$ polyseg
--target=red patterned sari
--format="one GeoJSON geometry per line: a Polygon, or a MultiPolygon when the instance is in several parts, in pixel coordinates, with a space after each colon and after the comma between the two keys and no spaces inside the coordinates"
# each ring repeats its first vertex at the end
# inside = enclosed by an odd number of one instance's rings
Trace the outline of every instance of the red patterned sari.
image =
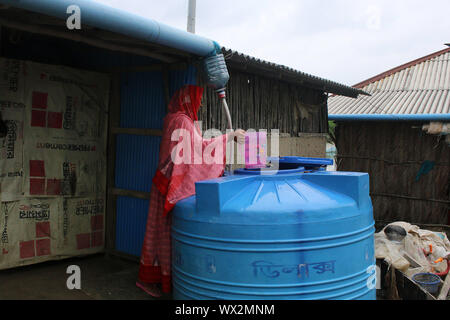
{"type": "MultiPolygon", "coordinates": [[[[162,293],[171,293],[171,211],[177,202],[195,194],[195,182],[219,177],[223,174],[225,165],[227,134],[213,139],[203,139],[199,129],[194,123],[197,119],[197,113],[200,107],[203,88],[191,85],[187,85],[178,90],[172,98],[169,107],[169,114],[164,118],[163,133],[160,149],[158,168],[154,177],[151,192],[145,236],[141,255],[138,286],[151,295],[158,296],[159,294],[147,289],[149,284],[162,284],[162,293]],[[224,158],[218,163],[208,164],[204,163],[198,164],[194,159],[195,152],[186,153],[185,148],[180,153],[180,141],[184,141],[184,146],[190,146],[192,150],[211,150],[211,146],[219,144],[223,145],[222,155],[218,154],[219,158],[224,158]],[[174,151],[181,157],[185,159],[191,159],[190,163],[186,163],[172,160],[172,155],[174,151]],[[185,136],[179,140],[180,133],[185,136]],[[177,138],[176,141],[172,141],[173,137],[177,138]]],[[[214,149],[211,154],[214,155],[217,149],[214,149]]]]}

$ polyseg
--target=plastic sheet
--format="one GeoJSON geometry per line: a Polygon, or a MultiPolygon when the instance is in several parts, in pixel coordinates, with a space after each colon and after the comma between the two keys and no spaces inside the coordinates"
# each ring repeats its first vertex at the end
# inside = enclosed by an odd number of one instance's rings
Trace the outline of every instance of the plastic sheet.
{"type": "Polygon", "coordinates": [[[103,251],[106,178],[106,143],[110,80],[108,75],[60,66],[0,58],[0,112],[7,129],[6,136],[0,139],[0,269],[67,257],[103,251]]]}
{"type": "Polygon", "coordinates": [[[401,241],[393,241],[389,240],[384,231],[387,226],[380,232],[375,234],[375,254],[377,259],[383,259],[390,265],[406,274],[407,278],[411,278],[414,274],[424,272],[444,272],[447,268],[447,260],[438,263],[434,263],[437,259],[441,258],[443,254],[450,251],[450,243],[447,237],[444,233],[434,232],[429,230],[421,229],[417,226],[404,222],[396,222],[389,225],[395,225],[404,228],[407,234],[401,241]]]}

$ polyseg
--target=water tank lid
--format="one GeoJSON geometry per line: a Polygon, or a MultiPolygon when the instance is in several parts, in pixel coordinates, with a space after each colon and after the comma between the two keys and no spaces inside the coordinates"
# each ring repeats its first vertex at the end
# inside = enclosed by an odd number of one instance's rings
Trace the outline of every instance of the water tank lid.
{"type": "Polygon", "coordinates": [[[313,167],[324,166],[333,165],[333,161],[332,159],[322,158],[315,158],[301,157],[291,156],[287,156],[285,157],[279,157],[281,158],[273,157],[268,157],[267,160],[269,162],[273,161],[277,161],[279,158],[279,163],[285,165],[294,165],[300,167],[300,166],[307,167],[313,167]]]}
{"type": "Polygon", "coordinates": [[[270,167],[265,170],[261,170],[260,168],[254,169],[249,169],[245,168],[239,169],[234,170],[234,174],[237,175],[260,175],[267,174],[265,175],[271,174],[269,175],[278,174],[276,175],[285,174],[289,174],[302,173],[306,170],[305,169],[304,167],[297,167],[299,168],[287,169],[282,169],[277,171],[275,170],[270,170],[270,167]]]}

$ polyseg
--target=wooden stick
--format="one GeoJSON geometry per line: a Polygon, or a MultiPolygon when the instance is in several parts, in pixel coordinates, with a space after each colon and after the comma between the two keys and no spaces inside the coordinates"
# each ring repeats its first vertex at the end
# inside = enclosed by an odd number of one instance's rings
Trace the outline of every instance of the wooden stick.
{"type": "Polygon", "coordinates": [[[448,292],[450,288],[450,272],[446,277],[440,293],[438,297],[438,300],[446,300],[447,298],[448,292]]]}
{"type": "MultiPolygon", "coordinates": [[[[116,135],[111,132],[111,127],[118,126],[120,122],[120,76],[116,74],[112,78],[110,90],[110,97],[109,118],[108,116],[110,130],[108,136],[107,167],[107,184],[108,188],[115,188],[115,170],[116,148],[116,135]]],[[[116,196],[111,194],[107,194],[106,215],[106,241],[105,246],[107,251],[115,250],[116,234],[116,218],[117,213],[116,196]]]]}
{"type": "Polygon", "coordinates": [[[154,136],[162,136],[162,130],[160,129],[137,128],[128,128],[112,127],[111,129],[111,133],[114,134],[126,134],[135,135],[154,136]]]}
{"type": "Polygon", "coordinates": [[[421,201],[430,202],[441,203],[446,204],[450,204],[450,201],[447,200],[431,199],[420,198],[407,196],[393,194],[377,193],[370,193],[371,196],[380,197],[384,197],[399,198],[404,199],[421,201]]]}
{"type": "Polygon", "coordinates": [[[150,192],[145,192],[132,190],[115,188],[109,188],[109,194],[119,196],[123,196],[128,197],[141,199],[148,200],[150,199],[150,192]]]}

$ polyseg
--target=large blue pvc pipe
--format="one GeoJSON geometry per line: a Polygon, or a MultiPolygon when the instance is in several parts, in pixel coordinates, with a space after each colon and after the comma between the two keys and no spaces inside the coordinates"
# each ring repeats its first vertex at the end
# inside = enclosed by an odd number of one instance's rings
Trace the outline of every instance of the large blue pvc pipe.
{"type": "Polygon", "coordinates": [[[23,9],[48,15],[66,20],[71,15],[67,13],[67,8],[71,5],[76,5],[80,7],[81,17],[81,28],[83,28],[83,24],[111,31],[136,38],[178,49],[200,56],[206,56],[214,54],[219,48],[218,44],[213,41],[188,32],[165,25],[151,19],[145,18],[89,0],[0,0],[0,3],[23,9]]]}
{"type": "Polygon", "coordinates": [[[332,121],[450,121],[450,113],[446,113],[442,114],[381,114],[344,114],[346,115],[330,114],[328,115],[328,119],[332,121]]]}

